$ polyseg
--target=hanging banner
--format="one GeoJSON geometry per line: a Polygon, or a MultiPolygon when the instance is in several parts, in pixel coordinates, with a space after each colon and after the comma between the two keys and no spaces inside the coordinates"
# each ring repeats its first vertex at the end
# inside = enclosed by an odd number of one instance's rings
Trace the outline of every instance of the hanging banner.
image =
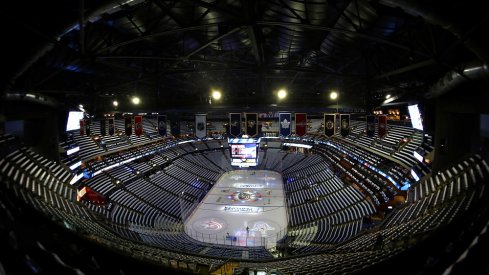
{"type": "Polygon", "coordinates": [[[344,137],[348,136],[348,135],[350,131],[350,115],[348,114],[342,114],[340,115],[341,127],[341,135],[344,137]]]}
{"type": "Polygon", "coordinates": [[[108,125],[109,123],[109,135],[111,135],[111,136],[115,134],[115,127],[114,118],[109,118],[108,125]]]}
{"type": "Polygon", "coordinates": [[[128,116],[129,117],[125,117],[125,132],[126,136],[130,136],[132,133],[132,117],[128,116]]]}
{"type": "Polygon", "coordinates": [[[86,135],[85,134],[85,121],[84,119],[80,119],[79,123],[80,125],[80,136],[86,135]]]}
{"type": "Polygon", "coordinates": [[[229,116],[229,133],[232,137],[236,137],[242,134],[241,126],[241,113],[230,113],[229,116]]]}
{"type": "Polygon", "coordinates": [[[373,115],[367,115],[366,118],[367,125],[366,132],[367,136],[369,137],[373,137],[375,134],[375,116],[373,115]]]}
{"type": "Polygon", "coordinates": [[[279,125],[280,131],[279,129],[280,136],[285,137],[289,136],[291,133],[291,113],[279,113],[279,125]]]}
{"type": "Polygon", "coordinates": [[[329,137],[333,136],[335,133],[335,114],[324,114],[324,134],[329,137]]]}
{"type": "Polygon", "coordinates": [[[87,136],[90,136],[91,134],[91,121],[90,119],[86,119],[85,122],[85,131],[87,136]]]}
{"type": "Polygon", "coordinates": [[[207,133],[206,119],[206,115],[204,114],[196,114],[195,117],[195,136],[198,138],[202,138],[206,137],[207,133]]]}
{"type": "Polygon", "coordinates": [[[387,133],[387,116],[385,115],[379,115],[378,118],[378,133],[380,138],[384,137],[387,133]]]}
{"type": "Polygon", "coordinates": [[[103,118],[100,122],[100,133],[102,136],[106,136],[107,135],[106,128],[106,120],[104,119],[103,118]]]}
{"type": "Polygon", "coordinates": [[[258,133],[258,114],[256,113],[246,113],[245,116],[246,133],[249,137],[253,137],[257,135],[258,133]]]}
{"type": "Polygon", "coordinates": [[[307,113],[296,113],[295,116],[295,132],[297,136],[303,136],[306,134],[307,130],[307,113]]]}
{"type": "Polygon", "coordinates": [[[157,122],[158,120],[158,131],[161,136],[166,136],[167,130],[167,120],[166,115],[158,115],[157,122]]]}
{"type": "Polygon", "coordinates": [[[179,136],[180,134],[180,118],[178,114],[171,114],[170,116],[169,114],[170,126],[171,134],[175,136],[179,136]]]}
{"type": "Polygon", "coordinates": [[[136,136],[141,136],[143,133],[143,127],[142,120],[142,116],[135,116],[134,119],[134,131],[136,136]]]}

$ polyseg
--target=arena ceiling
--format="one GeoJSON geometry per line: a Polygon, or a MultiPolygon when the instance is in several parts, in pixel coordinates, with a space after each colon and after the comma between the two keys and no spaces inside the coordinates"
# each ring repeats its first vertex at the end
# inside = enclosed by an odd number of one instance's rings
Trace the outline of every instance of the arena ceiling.
{"type": "Polygon", "coordinates": [[[333,106],[327,95],[332,89],[340,91],[340,106],[369,108],[380,105],[388,93],[401,101],[415,100],[424,96],[437,81],[449,72],[454,72],[463,77],[468,62],[487,62],[485,35],[488,24],[488,1],[457,1],[389,0],[300,0],[183,0],[179,1],[153,0],[104,1],[100,0],[58,1],[9,1],[0,8],[4,52],[2,86],[3,93],[38,94],[44,95],[68,106],[84,105],[93,112],[102,112],[114,109],[111,102],[118,99],[121,110],[129,106],[129,97],[136,95],[142,99],[142,108],[155,110],[174,107],[209,108],[260,106],[333,106]],[[225,95],[221,102],[208,103],[211,88],[220,89],[225,95]],[[284,101],[278,102],[274,94],[280,88],[286,88],[289,94],[284,101]]]}

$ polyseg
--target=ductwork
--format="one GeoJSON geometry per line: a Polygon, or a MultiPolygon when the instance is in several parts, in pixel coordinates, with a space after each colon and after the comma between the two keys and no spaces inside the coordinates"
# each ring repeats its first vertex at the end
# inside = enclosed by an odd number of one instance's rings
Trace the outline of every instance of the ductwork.
{"type": "Polygon", "coordinates": [[[450,91],[456,88],[461,84],[470,80],[475,80],[485,78],[489,78],[489,68],[487,64],[479,61],[480,62],[473,62],[465,65],[462,72],[451,71],[444,75],[438,82],[433,85],[425,95],[425,98],[429,99],[437,97],[450,91]]]}
{"type": "Polygon", "coordinates": [[[469,37],[464,37],[467,32],[467,28],[463,27],[462,22],[457,22],[456,19],[462,16],[455,14],[444,14],[440,13],[439,9],[434,8],[434,6],[430,1],[420,0],[380,0],[379,3],[393,8],[398,7],[402,9],[407,13],[413,16],[419,16],[424,18],[428,22],[432,24],[437,25],[451,32],[458,37],[464,39],[466,47],[476,55],[480,59],[489,64],[489,55],[485,48],[473,39],[469,37]]]}
{"type": "Polygon", "coordinates": [[[398,7],[402,9],[407,13],[414,16],[421,16],[428,22],[432,24],[437,25],[451,32],[456,36],[465,40],[465,46],[477,56],[482,61],[469,63],[463,66],[463,72],[451,71],[444,75],[438,82],[433,85],[425,95],[425,98],[435,98],[453,89],[466,81],[480,79],[489,76],[488,65],[489,59],[489,55],[485,48],[473,39],[465,37],[467,29],[463,27],[462,23],[457,22],[455,18],[460,18],[460,16],[453,16],[449,14],[444,14],[435,9],[429,1],[419,0],[380,0],[379,3],[392,7],[398,7]]]}

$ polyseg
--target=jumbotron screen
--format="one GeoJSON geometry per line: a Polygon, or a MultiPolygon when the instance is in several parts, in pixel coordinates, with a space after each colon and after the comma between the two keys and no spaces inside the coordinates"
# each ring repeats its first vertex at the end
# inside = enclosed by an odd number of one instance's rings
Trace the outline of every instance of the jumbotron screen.
{"type": "Polygon", "coordinates": [[[251,166],[256,166],[258,162],[257,153],[258,148],[257,143],[254,139],[229,139],[229,144],[231,152],[231,165],[236,166],[240,166],[244,167],[251,166]]]}

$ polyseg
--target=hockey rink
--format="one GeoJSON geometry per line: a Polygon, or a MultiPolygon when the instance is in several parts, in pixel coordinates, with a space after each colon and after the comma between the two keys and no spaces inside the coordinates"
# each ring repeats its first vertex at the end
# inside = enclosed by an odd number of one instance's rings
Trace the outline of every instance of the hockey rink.
{"type": "Polygon", "coordinates": [[[259,246],[274,247],[277,241],[286,234],[287,222],[283,184],[281,175],[277,172],[264,170],[238,170],[224,173],[190,216],[185,220],[185,231],[188,235],[197,240],[210,243],[243,246],[259,246]]]}

